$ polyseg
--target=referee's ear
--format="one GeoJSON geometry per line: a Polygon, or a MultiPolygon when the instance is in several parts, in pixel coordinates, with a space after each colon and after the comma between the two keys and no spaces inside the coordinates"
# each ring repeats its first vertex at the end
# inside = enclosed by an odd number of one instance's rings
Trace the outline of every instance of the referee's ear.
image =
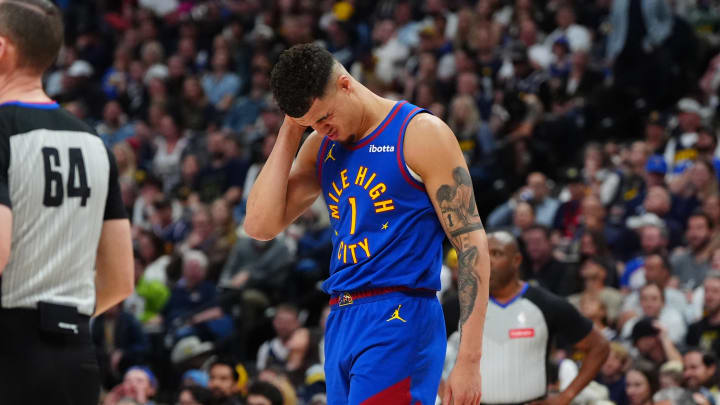
{"type": "Polygon", "coordinates": [[[512,268],[517,272],[522,264],[523,259],[522,255],[519,251],[515,251],[511,259],[512,268]]]}

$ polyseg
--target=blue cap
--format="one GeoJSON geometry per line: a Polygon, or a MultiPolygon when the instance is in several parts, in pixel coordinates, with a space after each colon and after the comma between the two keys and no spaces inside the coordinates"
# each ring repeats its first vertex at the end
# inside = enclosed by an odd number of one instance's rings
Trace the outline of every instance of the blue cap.
{"type": "Polygon", "coordinates": [[[209,378],[208,374],[204,371],[197,369],[191,369],[184,373],[182,380],[191,380],[199,386],[203,387],[207,387],[209,382],[209,378]]]}
{"type": "Polygon", "coordinates": [[[139,370],[144,372],[148,377],[151,386],[157,388],[157,380],[154,374],[150,368],[145,366],[134,366],[129,368],[126,372],[126,374],[134,370],[139,370]]]}
{"type": "Polygon", "coordinates": [[[648,160],[646,166],[646,170],[648,173],[665,174],[667,173],[667,164],[663,156],[659,155],[652,155],[648,160]]]}

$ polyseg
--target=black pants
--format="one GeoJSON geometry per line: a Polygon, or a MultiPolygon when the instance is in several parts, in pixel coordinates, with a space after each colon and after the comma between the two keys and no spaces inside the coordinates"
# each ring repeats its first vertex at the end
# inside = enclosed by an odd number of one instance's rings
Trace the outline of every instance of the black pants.
{"type": "Polygon", "coordinates": [[[0,404],[5,405],[45,404],[62,405],[97,405],[100,391],[100,375],[89,332],[89,317],[83,316],[76,335],[65,335],[43,332],[39,328],[39,315],[37,311],[25,309],[0,309],[0,404]]]}

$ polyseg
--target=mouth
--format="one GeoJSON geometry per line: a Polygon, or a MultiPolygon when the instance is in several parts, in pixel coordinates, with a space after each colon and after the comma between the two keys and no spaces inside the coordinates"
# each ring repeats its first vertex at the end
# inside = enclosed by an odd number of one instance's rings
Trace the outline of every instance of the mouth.
{"type": "Polygon", "coordinates": [[[334,129],[330,131],[325,135],[331,140],[336,140],[338,136],[338,132],[336,129],[334,129]]]}

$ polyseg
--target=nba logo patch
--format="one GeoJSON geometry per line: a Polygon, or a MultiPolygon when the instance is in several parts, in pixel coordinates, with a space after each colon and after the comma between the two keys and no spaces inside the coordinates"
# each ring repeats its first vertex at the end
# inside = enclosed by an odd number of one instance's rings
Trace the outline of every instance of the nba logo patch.
{"type": "Polygon", "coordinates": [[[351,295],[348,293],[343,293],[341,297],[339,297],[338,305],[340,306],[344,306],[353,304],[353,300],[351,295]]]}

